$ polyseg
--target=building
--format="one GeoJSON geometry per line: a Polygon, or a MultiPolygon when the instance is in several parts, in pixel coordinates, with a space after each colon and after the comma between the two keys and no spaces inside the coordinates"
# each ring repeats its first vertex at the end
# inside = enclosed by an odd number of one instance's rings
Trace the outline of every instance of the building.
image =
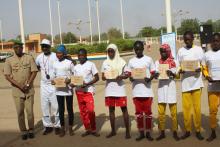
{"type": "MultiPolygon", "coordinates": [[[[32,34],[28,35],[28,40],[26,40],[25,44],[25,48],[27,52],[33,52],[37,53],[41,52],[41,49],[40,44],[42,40],[46,38],[46,35],[44,34],[39,34],[35,33],[37,34],[32,34]]],[[[3,42],[3,51],[9,51],[13,50],[13,42],[3,42]]],[[[0,43],[0,46],[2,46],[2,43],[0,43]]]]}

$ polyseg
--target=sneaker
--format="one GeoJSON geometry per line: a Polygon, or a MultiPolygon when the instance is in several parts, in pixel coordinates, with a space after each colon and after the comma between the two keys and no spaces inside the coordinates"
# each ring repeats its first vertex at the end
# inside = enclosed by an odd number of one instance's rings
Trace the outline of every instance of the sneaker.
{"type": "Polygon", "coordinates": [[[23,140],[27,140],[28,139],[28,135],[27,134],[23,134],[22,136],[21,134],[21,139],[23,140]]]}
{"type": "Polygon", "coordinates": [[[35,136],[34,133],[30,132],[32,133],[28,133],[28,138],[32,139],[36,137],[35,136]]]}
{"type": "Polygon", "coordinates": [[[136,141],[140,141],[145,138],[145,136],[144,131],[140,131],[140,133],[138,137],[137,136],[136,141]]]}
{"type": "Polygon", "coordinates": [[[185,133],[182,137],[181,135],[181,139],[183,139],[183,140],[191,136],[191,133],[188,131],[186,132],[185,133]]]}
{"type": "Polygon", "coordinates": [[[215,130],[212,130],[212,132],[209,138],[206,139],[206,141],[210,142],[214,140],[215,138],[216,140],[216,134],[215,130]]]}
{"type": "Polygon", "coordinates": [[[51,127],[46,127],[43,133],[43,135],[46,135],[52,132],[53,130],[53,128],[51,127]]]}
{"type": "Polygon", "coordinates": [[[154,140],[151,136],[150,132],[146,132],[146,136],[144,137],[146,137],[148,141],[153,141],[154,140]]]}
{"type": "Polygon", "coordinates": [[[88,131],[88,130],[81,135],[83,137],[85,137],[91,134],[91,131],[88,131]]]}
{"type": "Polygon", "coordinates": [[[116,135],[116,132],[113,132],[109,133],[106,137],[106,138],[110,138],[116,135]]]}
{"type": "Polygon", "coordinates": [[[200,132],[196,132],[196,136],[198,140],[203,140],[204,138],[201,134],[200,132]]]}
{"type": "Polygon", "coordinates": [[[160,136],[157,137],[156,140],[159,141],[165,138],[166,136],[165,135],[165,131],[161,131],[160,136]]]}
{"type": "Polygon", "coordinates": [[[55,128],[55,135],[59,135],[60,133],[60,128],[55,128]]]}

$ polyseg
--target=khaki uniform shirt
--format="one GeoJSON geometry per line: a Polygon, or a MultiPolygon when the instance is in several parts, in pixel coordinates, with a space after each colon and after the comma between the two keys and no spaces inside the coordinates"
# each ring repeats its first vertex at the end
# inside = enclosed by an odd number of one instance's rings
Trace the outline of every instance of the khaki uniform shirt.
{"type": "MultiPolygon", "coordinates": [[[[4,75],[9,75],[17,82],[22,85],[25,85],[29,78],[30,78],[31,72],[33,72],[38,71],[38,70],[33,57],[31,55],[25,54],[23,56],[19,58],[17,55],[15,55],[7,59],[6,60],[4,67],[4,75]]],[[[33,83],[30,83],[30,88],[29,92],[24,94],[20,89],[12,85],[12,95],[15,97],[28,97],[34,95],[34,92],[33,83]]]]}

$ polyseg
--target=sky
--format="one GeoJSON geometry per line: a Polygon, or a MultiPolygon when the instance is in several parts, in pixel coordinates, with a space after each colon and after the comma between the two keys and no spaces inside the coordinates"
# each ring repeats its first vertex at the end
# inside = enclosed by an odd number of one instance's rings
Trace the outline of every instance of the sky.
{"type": "MultiPolygon", "coordinates": [[[[152,26],[158,28],[166,25],[166,20],[164,15],[165,11],[165,0],[123,0],[123,5],[124,23],[125,31],[132,35],[136,35],[141,28],[147,26],[152,26]]],[[[180,10],[183,10],[184,15],[175,17],[177,24],[175,25],[179,26],[182,19],[191,18],[197,18],[201,21],[205,21],[209,19],[215,20],[220,19],[220,0],[171,0],[172,13],[174,14],[180,10]],[[186,12],[190,12],[187,15],[186,12]]],[[[48,4],[48,0],[23,0],[23,8],[24,24],[25,34],[36,33],[43,33],[50,34],[49,9],[48,4]]],[[[62,32],[72,32],[77,35],[79,35],[79,31],[77,30],[75,25],[68,25],[69,21],[75,23],[80,19],[84,22],[89,22],[88,1],[86,0],[60,0],[61,24],[62,32]]],[[[0,18],[2,21],[3,38],[8,39],[14,38],[20,34],[19,18],[18,7],[18,0],[0,0],[0,18]]],[[[114,27],[121,29],[120,0],[99,0],[100,23],[101,33],[106,32],[109,28],[114,27]]],[[[58,21],[57,0],[51,0],[52,11],[53,29],[54,35],[59,33],[58,21]]],[[[95,0],[90,0],[91,2],[92,24],[93,34],[98,34],[97,27],[96,7],[95,0]]],[[[89,24],[85,23],[81,27],[83,37],[89,35],[89,24]]]]}

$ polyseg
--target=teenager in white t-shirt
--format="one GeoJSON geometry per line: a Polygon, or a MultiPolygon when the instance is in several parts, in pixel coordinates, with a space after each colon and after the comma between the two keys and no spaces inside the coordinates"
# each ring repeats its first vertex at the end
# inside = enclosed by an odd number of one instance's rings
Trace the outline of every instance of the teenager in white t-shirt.
{"type": "Polygon", "coordinates": [[[205,62],[203,69],[204,69],[203,72],[204,75],[208,81],[208,99],[210,115],[210,126],[212,131],[210,137],[206,139],[210,142],[212,141],[216,138],[216,134],[215,130],[217,126],[217,119],[216,117],[218,112],[218,108],[220,104],[220,79],[217,77],[220,77],[219,73],[220,69],[220,33],[216,33],[212,35],[211,42],[211,47],[212,49],[205,53],[205,62]]]}
{"type": "Polygon", "coordinates": [[[102,81],[106,81],[105,92],[105,105],[109,107],[109,117],[111,126],[111,130],[110,134],[107,135],[106,138],[111,138],[111,137],[116,135],[115,124],[115,106],[121,107],[121,109],[123,113],[124,122],[126,129],[126,133],[125,138],[127,139],[131,137],[130,135],[129,126],[129,117],[127,109],[127,98],[125,90],[125,85],[123,79],[127,79],[129,77],[125,74],[124,69],[127,63],[120,57],[119,53],[118,48],[115,44],[109,44],[107,48],[107,59],[103,62],[101,71],[102,73],[102,81]],[[118,75],[115,79],[107,79],[105,75],[105,73],[109,72],[111,71],[116,71],[118,75]]]}
{"type": "MultiPolygon", "coordinates": [[[[182,93],[183,113],[184,118],[185,134],[180,138],[184,139],[188,138],[191,134],[191,114],[193,111],[194,124],[196,132],[196,136],[198,140],[202,140],[204,139],[200,133],[201,129],[201,99],[202,87],[204,87],[202,79],[201,67],[198,67],[195,71],[191,71],[191,72],[184,71],[180,68],[182,88],[182,93]]],[[[182,61],[190,61],[195,60],[193,61],[198,61],[200,66],[204,59],[204,56],[203,49],[200,47],[193,45],[194,37],[193,33],[190,31],[186,31],[184,34],[184,41],[186,45],[186,46],[179,49],[177,55],[177,60],[179,65],[180,65],[182,61]]]]}
{"type": "MultiPolygon", "coordinates": [[[[69,86],[70,82],[70,78],[72,74],[73,75],[74,66],[71,60],[65,59],[65,56],[67,53],[66,49],[64,45],[61,45],[57,47],[57,50],[56,55],[58,59],[53,65],[55,78],[65,78],[66,87],[62,87],[56,88],[56,92],[55,92],[57,97],[59,112],[60,122],[61,126],[60,137],[63,137],[65,134],[65,123],[64,119],[65,105],[65,99],[66,101],[67,109],[68,113],[69,129],[69,133],[71,137],[74,134],[72,129],[73,125],[74,118],[73,107],[73,92],[72,87],[69,86]]],[[[55,84],[54,80],[53,79],[52,83],[55,84]]]]}
{"type": "Polygon", "coordinates": [[[139,141],[146,137],[149,141],[152,141],[153,139],[151,136],[150,132],[152,127],[152,112],[151,108],[153,100],[154,95],[151,86],[151,80],[154,78],[155,74],[155,66],[153,61],[151,57],[146,56],[143,54],[144,48],[144,43],[140,41],[136,41],[134,44],[134,49],[136,56],[129,60],[127,71],[131,73],[133,69],[142,69],[146,70],[147,77],[143,79],[133,79],[132,75],[130,78],[131,83],[132,81],[132,88],[133,100],[135,107],[135,114],[137,118],[137,126],[139,130],[140,134],[136,139],[136,141],[139,141]],[[146,131],[146,136],[145,133],[145,129],[146,131]]]}
{"type": "Polygon", "coordinates": [[[41,43],[41,46],[43,53],[37,56],[36,61],[37,66],[39,70],[40,72],[41,70],[40,92],[41,100],[41,107],[43,116],[42,119],[43,125],[45,128],[43,135],[46,135],[52,132],[53,130],[53,126],[55,129],[55,133],[56,135],[59,134],[60,130],[60,124],[57,99],[56,97],[54,84],[53,86],[51,83],[51,79],[53,79],[54,78],[53,65],[58,59],[57,60],[56,54],[50,51],[51,45],[50,46],[50,41],[46,39],[43,39],[41,43]],[[53,116],[55,117],[55,121],[53,122],[51,119],[52,115],[53,116]]]}
{"type": "Polygon", "coordinates": [[[82,137],[84,137],[91,134],[92,135],[98,137],[101,135],[96,131],[96,124],[94,108],[94,97],[95,89],[94,85],[99,79],[98,71],[94,63],[87,61],[87,51],[84,49],[80,49],[78,53],[78,56],[79,64],[77,64],[74,68],[74,75],[77,76],[82,76],[84,80],[84,82],[82,86],[76,86],[72,84],[71,86],[76,88],[75,89],[77,98],[80,111],[80,113],[81,119],[84,125],[86,132],[82,134],[82,137]]]}
{"type": "Polygon", "coordinates": [[[160,131],[160,135],[156,140],[158,141],[165,138],[165,122],[166,114],[165,116],[166,108],[167,103],[169,106],[170,111],[172,120],[172,125],[173,137],[177,142],[179,139],[179,138],[177,134],[178,127],[177,118],[177,108],[176,89],[176,84],[174,79],[176,75],[176,63],[172,55],[170,46],[167,44],[162,44],[160,47],[160,52],[161,58],[155,62],[157,78],[158,78],[160,74],[159,71],[159,66],[165,64],[166,64],[170,67],[169,68],[166,72],[167,75],[169,79],[159,79],[158,90],[158,127],[161,132],[160,131]]]}

